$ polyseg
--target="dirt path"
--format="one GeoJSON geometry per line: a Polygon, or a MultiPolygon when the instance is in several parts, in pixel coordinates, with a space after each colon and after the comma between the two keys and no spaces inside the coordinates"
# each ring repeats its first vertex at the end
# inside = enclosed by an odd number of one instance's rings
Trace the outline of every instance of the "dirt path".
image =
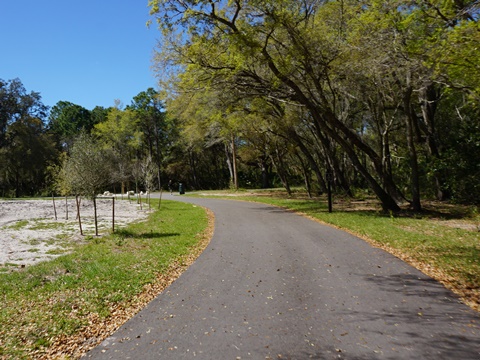
{"type": "MultiPolygon", "coordinates": [[[[69,251],[75,244],[85,241],[85,237],[80,237],[75,200],[70,198],[67,205],[64,198],[57,198],[55,204],[57,215],[57,220],[55,220],[55,213],[52,200],[0,200],[0,266],[5,266],[12,270],[54,258],[69,251]]],[[[148,216],[148,210],[140,210],[135,201],[117,199],[115,203],[115,228],[120,227],[126,224],[144,219],[148,216]]],[[[100,235],[110,233],[112,226],[112,198],[97,199],[97,210],[100,235]]],[[[86,236],[94,236],[94,221],[93,202],[82,198],[81,209],[82,227],[86,236]]]]}

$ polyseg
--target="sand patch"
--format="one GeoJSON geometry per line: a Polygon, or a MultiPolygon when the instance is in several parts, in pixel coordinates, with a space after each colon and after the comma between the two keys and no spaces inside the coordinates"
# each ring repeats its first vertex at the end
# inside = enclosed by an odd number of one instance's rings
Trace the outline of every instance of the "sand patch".
{"type": "MultiPolygon", "coordinates": [[[[80,236],[75,199],[68,199],[67,203],[64,198],[56,198],[55,204],[57,215],[57,220],[55,220],[55,213],[52,200],[0,200],[0,266],[8,266],[12,268],[23,267],[43,261],[49,260],[68,252],[74,245],[85,241],[85,236],[95,236],[94,221],[93,201],[82,198],[80,211],[84,236],[80,236]]],[[[115,228],[117,229],[129,223],[146,219],[149,213],[148,206],[144,205],[141,211],[135,200],[125,200],[115,199],[115,228]]],[[[97,200],[97,216],[99,227],[99,235],[104,235],[110,233],[112,229],[112,199],[106,198],[97,200]]]]}

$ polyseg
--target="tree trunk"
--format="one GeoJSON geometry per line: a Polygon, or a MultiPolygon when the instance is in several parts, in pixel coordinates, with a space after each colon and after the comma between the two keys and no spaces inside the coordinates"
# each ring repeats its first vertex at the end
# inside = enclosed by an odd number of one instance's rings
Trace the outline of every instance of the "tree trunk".
{"type": "Polygon", "coordinates": [[[56,209],[55,198],[53,194],[52,195],[52,199],[53,203],[54,213],[55,220],[57,220],[57,213],[56,209]]]}
{"type": "Polygon", "coordinates": [[[414,119],[414,113],[411,104],[411,95],[413,90],[411,86],[409,86],[406,91],[404,95],[405,118],[406,132],[407,145],[409,153],[409,157],[411,170],[411,186],[412,202],[413,210],[418,212],[421,211],[420,191],[419,174],[418,161],[417,152],[415,146],[413,123],[414,119]]]}
{"type": "Polygon", "coordinates": [[[305,187],[309,198],[311,199],[312,198],[311,187],[311,183],[310,178],[309,169],[307,165],[298,152],[299,151],[295,151],[295,155],[298,159],[301,166],[303,178],[304,178],[305,187]]]}
{"type": "Polygon", "coordinates": [[[229,147],[226,142],[225,144],[225,148],[226,160],[228,168],[230,175],[230,181],[231,187],[232,185],[235,190],[238,190],[237,168],[236,159],[236,149],[234,140],[234,136],[232,134],[232,137],[230,141],[230,145],[229,147]],[[231,151],[230,153],[229,148],[230,147],[231,151]]]}
{"type": "Polygon", "coordinates": [[[230,157],[230,153],[228,149],[228,146],[225,142],[224,149],[225,147],[225,152],[227,167],[229,172],[230,178],[230,184],[233,184],[233,180],[234,176],[233,166],[230,157]]]}
{"type": "Polygon", "coordinates": [[[270,174],[269,167],[266,156],[262,156],[260,159],[260,166],[262,178],[262,189],[266,189],[271,187],[270,180],[270,174]]]}
{"type": "Polygon", "coordinates": [[[112,233],[116,232],[115,231],[115,197],[113,197],[112,200],[112,233]]]}
{"type": "MultiPolygon", "coordinates": [[[[429,155],[438,160],[442,158],[437,144],[437,137],[435,123],[435,116],[438,103],[440,100],[440,91],[437,91],[434,84],[432,83],[425,86],[425,88],[420,93],[420,100],[423,120],[425,125],[423,129],[426,135],[427,145],[429,155]]],[[[434,172],[434,183],[436,190],[436,196],[438,200],[443,201],[450,198],[450,192],[445,188],[444,184],[446,183],[444,171],[441,169],[434,172]]]]}
{"type": "Polygon", "coordinates": [[[280,155],[279,156],[278,147],[275,151],[275,157],[271,155],[271,159],[277,171],[278,176],[279,176],[282,183],[288,194],[289,195],[291,195],[291,190],[288,179],[282,159],[280,155]]]}
{"type": "Polygon", "coordinates": [[[231,143],[232,153],[233,173],[233,183],[235,190],[238,190],[239,186],[238,181],[237,162],[236,157],[236,151],[235,138],[233,134],[232,135],[231,143]]]}
{"type": "Polygon", "coordinates": [[[290,138],[294,141],[306,158],[313,170],[315,174],[321,190],[321,194],[327,190],[327,186],[321,172],[317,162],[316,162],[311,153],[311,152],[304,143],[301,138],[296,132],[293,128],[288,134],[290,138]]]}

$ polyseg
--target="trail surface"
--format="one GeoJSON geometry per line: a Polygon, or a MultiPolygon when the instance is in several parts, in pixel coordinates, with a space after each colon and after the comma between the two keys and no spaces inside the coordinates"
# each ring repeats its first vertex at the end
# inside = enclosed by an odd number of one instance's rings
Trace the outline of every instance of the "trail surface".
{"type": "Polygon", "coordinates": [[[209,246],[191,267],[165,291],[114,334],[85,356],[94,359],[374,359],[480,359],[480,316],[457,300],[455,296],[440,284],[389,254],[351,235],[272,206],[245,202],[210,199],[198,199],[169,195],[165,197],[208,207],[215,213],[215,233],[209,246]]]}

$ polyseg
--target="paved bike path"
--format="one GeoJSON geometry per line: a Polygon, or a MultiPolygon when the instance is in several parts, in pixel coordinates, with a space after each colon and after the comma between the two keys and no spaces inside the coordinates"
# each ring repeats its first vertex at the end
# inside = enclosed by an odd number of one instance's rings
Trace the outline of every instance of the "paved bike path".
{"type": "Polygon", "coordinates": [[[215,233],[208,247],[191,267],[167,289],[110,337],[85,356],[94,359],[356,359],[480,359],[480,315],[457,300],[455,296],[441,285],[393,256],[349,234],[272,206],[245,202],[164,195],[164,197],[208,207],[215,213],[215,233]]]}

